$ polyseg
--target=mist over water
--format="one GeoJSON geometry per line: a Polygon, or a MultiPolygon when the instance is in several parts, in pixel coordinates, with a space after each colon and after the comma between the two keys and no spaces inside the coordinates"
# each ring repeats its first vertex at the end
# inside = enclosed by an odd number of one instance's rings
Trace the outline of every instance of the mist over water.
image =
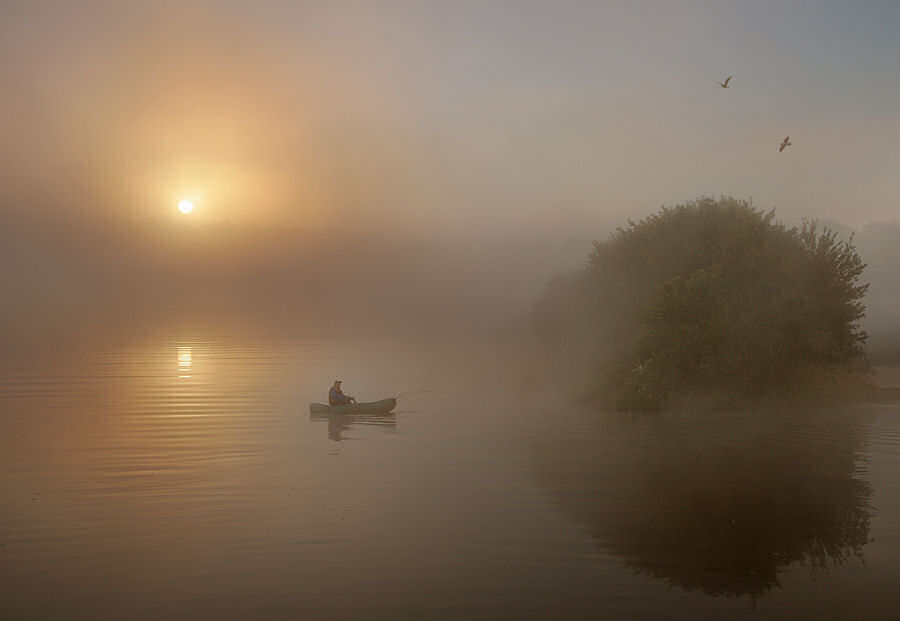
{"type": "MultiPolygon", "coordinates": [[[[822,3],[446,2],[127,2],[0,2],[0,551],[0,618],[705,619],[898,619],[900,571],[900,329],[900,225],[896,223],[900,10],[888,2],[822,3]],[[593,246],[664,205],[731,195],[791,226],[816,218],[853,244],[864,263],[866,356],[845,361],[852,378],[871,377],[867,400],[833,405],[828,376],[782,382],[804,396],[777,407],[710,397],[716,408],[686,406],[693,394],[654,415],[614,413],[595,406],[604,360],[622,359],[622,377],[668,378],[672,359],[649,354],[634,366],[626,349],[640,342],[651,286],[616,278],[581,286],[593,246]],[[391,413],[309,413],[336,378],[361,402],[407,393],[391,413]]],[[[728,285],[682,309],[682,332],[658,331],[662,344],[695,343],[710,376],[728,366],[723,393],[750,375],[742,353],[790,342],[825,305],[796,297],[813,278],[763,279],[791,271],[763,251],[760,272],[737,270],[728,285]],[[736,322],[724,307],[763,308],[762,299],[784,303],[736,322]],[[691,322],[724,298],[720,323],[691,322]],[[742,338],[789,315],[793,328],[742,338]],[[722,297],[748,283],[757,297],[722,297]],[[718,359],[704,358],[705,345],[721,345],[718,359]]],[[[662,234],[687,265],[713,247],[739,267],[756,264],[700,223],[686,238],[662,234]]],[[[671,266],[659,240],[631,257],[671,266]]],[[[665,389],[678,396],[691,380],[686,372],[665,389]]],[[[834,333],[819,331],[806,340],[813,352],[834,333]]],[[[852,304],[837,327],[860,318],[852,304]]],[[[699,278],[695,292],[726,281],[699,278]]]]}
{"type": "MultiPolygon", "coordinates": [[[[584,267],[593,242],[605,240],[607,232],[597,230],[564,235],[474,234],[470,236],[347,233],[341,236],[289,227],[187,223],[159,230],[60,214],[50,226],[42,214],[19,214],[6,218],[0,233],[0,280],[7,294],[0,308],[0,342],[122,338],[182,326],[222,326],[238,333],[324,337],[337,335],[418,337],[423,339],[512,337],[527,340],[534,336],[533,305],[553,279],[584,267]]],[[[872,223],[857,231],[833,222],[825,222],[854,243],[867,266],[862,279],[872,284],[865,299],[869,352],[878,363],[900,360],[900,342],[894,319],[900,306],[897,251],[900,229],[895,223],[872,223]]],[[[616,305],[616,292],[609,291],[607,304],[616,305]]]]}
{"type": "Polygon", "coordinates": [[[461,238],[349,233],[337,236],[290,228],[188,224],[159,233],[78,218],[63,218],[49,229],[40,217],[11,219],[2,232],[2,280],[9,294],[0,312],[4,338],[61,338],[81,332],[104,340],[112,331],[127,337],[136,331],[183,325],[225,325],[239,332],[317,336],[390,334],[431,339],[456,337],[466,333],[477,338],[514,332],[521,338],[529,329],[531,305],[552,273],[582,264],[592,241],[587,237],[556,238],[492,236],[461,238]]]}
{"type": "MultiPolygon", "coordinates": [[[[590,238],[394,238],[382,235],[333,237],[295,230],[224,225],[188,226],[160,235],[73,218],[55,230],[23,216],[3,231],[4,280],[12,294],[4,305],[0,393],[3,508],[0,526],[0,613],[10,617],[54,618],[72,611],[87,617],[287,618],[511,617],[728,618],[814,619],[822,606],[842,616],[892,617],[900,608],[891,585],[900,577],[895,556],[900,491],[892,474],[899,465],[897,404],[717,412],[682,409],[646,418],[607,413],[573,402],[589,392],[594,351],[542,347],[535,339],[533,305],[553,277],[583,266],[590,238]],[[419,389],[388,415],[309,415],[307,403],[324,401],[336,377],[350,395],[368,401],[419,389]]],[[[883,362],[891,362],[891,227],[863,229],[856,239],[872,273],[871,339],[883,362]]],[[[895,367],[882,365],[874,373],[879,385],[900,386],[895,367]]]]}
{"type": "Polygon", "coordinates": [[[0,540],[0,610],[12,618],[190,616],[194,618],[247,617],[389,618],[406,615],[452,618],[463,616],[670,618],[814,618],[808,600],[841,615],[892,616],[900,602],[888,588],[900,575],[895,556],[900,491],[892,474],[899,465],[897,407],[704,415],[687,412],[626,419],[567,404],[568,385],[534,382],[544,363],[533,350],[461,345],[400,346],[396,341],[356,342],[201,338],[184,333],[129,344],[20,348],[4,354],[0,540]],[[436,392],[405,397],[392,415],[325,417],[308,414],[306,403],[320,400],[338,373],[347,392],[367,401],[423,387],[436,392]]]}
{"type": "MultiPolygon", "coordinates": [[[[73,218],[61,229],[44,229],[35,218],[20,217],[3,230],[3,280],[13,294],[3,306],[1,519],[0,524],[0,612],[11,617],[54,618],[72,611],[87,617],[291,618],[482,617],[749,618],[814,619],[822,606],[842,617],[900,614],[900,600],[888,586],[900,578],[895,557],[900,491],[892,474],[899,465],[897,404],[716,412],[683,409],[647,417],[606,413],[572,402],[589,392],[596,353],[577,346],[555,351],[535,341],[533,305],[554,276],[582,267],[590,238],[440,237],[330,236],[296,230],[219,224],[173,228],[164,235],[73,218]],[[396,412],[376,416],[308,414],[307,403],[326,400],[327,388],[336,377],[359,400],[375,400],[407,391],[429,390],[401,400],[396,412]]],[[[872,225],[855,238],[872,274],[871,342],[879,363],[892,361],[892,227],[872,225]]],[[[879,385],[900,386],[895,367],[881,365],[874,375],[879,385]]]]}

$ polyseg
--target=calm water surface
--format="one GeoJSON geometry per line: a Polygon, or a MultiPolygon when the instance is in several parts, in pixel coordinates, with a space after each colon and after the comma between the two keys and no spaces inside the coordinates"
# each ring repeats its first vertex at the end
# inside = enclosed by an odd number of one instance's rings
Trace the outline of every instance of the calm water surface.
{"type": "MultiPolygon", "coordinates": [[[[161,338],[127,345],[7,349],[1,353],[0,406],[0,617],[31,619],[92,618],[335,618],[900,619],[900,404],[803,412],[702,415],[685,411],[652,417],[607,416],[566,404],[563,391],[544,386],[522,357],[456,347],[402,348],[392,345],[161,338]],[[307,402],[322,399],[337,376],[348,393],[369,401],[416,388],[437,391],[402,399],[394,415],[332,418],[309,415],[307,402]]],[[[900,384],[897,369],[881,369],[879,381],[900,384]]]]}

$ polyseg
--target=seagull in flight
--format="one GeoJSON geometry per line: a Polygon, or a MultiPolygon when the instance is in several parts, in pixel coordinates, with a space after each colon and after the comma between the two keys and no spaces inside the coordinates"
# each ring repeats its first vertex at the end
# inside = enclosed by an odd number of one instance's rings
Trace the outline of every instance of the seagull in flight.
{"type": "Polygon", "coordinates": [[[779,153],[783,151],[787,146],[791,146],[792,144],[790,141],[790,137],[788,136],[787,135],[779,146],[779,153]]]}
{"type": "Polygon", "coordinates": [[[723,88],[729,88],[729,83],[733,76],[729,75],[724,81],[725,82],[716,82],[723,88]]]}

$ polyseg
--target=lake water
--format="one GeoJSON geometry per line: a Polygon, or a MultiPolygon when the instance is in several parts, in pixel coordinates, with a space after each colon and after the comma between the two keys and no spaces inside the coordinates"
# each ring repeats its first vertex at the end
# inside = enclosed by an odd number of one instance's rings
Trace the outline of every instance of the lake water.
{"type": "MultiPolygon", "coordinates": [[[[326,618],[651,619],[900,619],[900,403],[807,411],[702,414],[688,411],[637,417],[604,415],[566,402],[567,387],[546,385],[528,353],[458,346],[400,347],[396,344],[160,337],[127,344],[8,348],[2,352],[0,395],[0,619],[326,618]],[[308,401],[323,401],[334,378],[343,378],[346,392],[366,401],[420,388],[434,391],[404,398],[391,416],[330,418],[308,414],[308,401]]],[[[898,369],[880,369],[879,382],[900,384],[898,369]]]]}

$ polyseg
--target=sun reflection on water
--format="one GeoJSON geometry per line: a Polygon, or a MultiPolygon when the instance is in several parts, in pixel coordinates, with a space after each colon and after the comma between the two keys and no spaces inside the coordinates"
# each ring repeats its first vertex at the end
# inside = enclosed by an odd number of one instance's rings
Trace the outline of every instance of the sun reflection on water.
{"type": "Polygon", "coordinates": [[[178,379],[187,379],[191,378],[192,360],[192,347],[188,346],[179,346],[177,349],[178,373],[178,379]]]}

